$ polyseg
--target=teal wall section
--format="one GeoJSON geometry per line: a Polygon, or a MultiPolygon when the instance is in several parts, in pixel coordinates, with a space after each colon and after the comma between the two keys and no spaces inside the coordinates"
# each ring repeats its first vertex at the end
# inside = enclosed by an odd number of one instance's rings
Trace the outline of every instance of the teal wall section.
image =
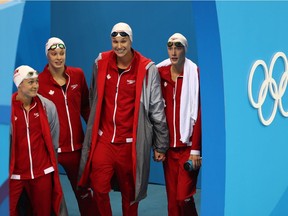
{"type": "Polygon", "coordinates": [[[7,1],[9,2],[0,4],[0,45],[1,49],[0,54],[0,86],[1,91],[0,104],[0,127],[1,147],[0,156],[1,160],[0,179],[0,215],[3,216],[9,215],[8,187],[9,149],[10,112],[10,104],[12,92],[16,90],[13,83],[13,72],[16,67],[22,64],[27,64],[38,70],[42,68],[46,61],[43,44],[50,34],[50,2],[46,1],[41,2],[35,1],[36,2],[16,1],[7,1]],[[36,52],[39,47],[41,47],[41,51],[36,52]]]}
{"type": "Polygon", "coordinates": [[[195,35],[197,47],[198,64],[200,68],[200,74],[202,118],[202,169],[201,196],[201,215],[208,216],[224,216],[225,196],[225,179],[226,171],[225,167],[226,161],[226,146],[225,115],[224,98],[223,75],[221,47],[219,34],[217,9],[214,1],[196,1],[192,3],[195,35]]]}
{"type": "Polygon", "coordinates": [[[17,43],[19,34],[23,11],[24,3],[19,3],[9,2],[7,3],[0,4],[0,45],[1,49],[0,54],[0,84],[1,88],[0,107],[0,127],[1,147],[0,156],[1,160],[0,175],[0,210],[1,216],[8,216],[9,214],[8,208],[9,204],[8,193],[9,151],[9,139],[10,117],[10,105],[12,89],[12,81],[13,73],[15,65],[15,60],[17,49],[17,43]]]}
{"type": "Polygon", "coordinates": [[[16,66],[26,64],[30,66],[41,72],[47,62],[45,52],[45,45],[47,40],[50,36],[51,22],[50,24],[51,16],[51,12],[50,8],[51,2],[44,0],[42,1],[27,1],[25,5],[20,34],[19,36],[17,57],[16,58],[16,66]]]}

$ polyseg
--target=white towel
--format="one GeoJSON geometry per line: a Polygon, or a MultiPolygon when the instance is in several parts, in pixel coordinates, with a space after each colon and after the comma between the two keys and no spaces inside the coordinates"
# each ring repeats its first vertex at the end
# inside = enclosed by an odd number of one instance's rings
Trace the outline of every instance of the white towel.
{"type": "MultiPolygon", "coordinates": [[[[180,105],[180,139],[183,143],[190,144],[190,138],[193,132],[193,127],[197,118],[198,113],[199,95],[199,82],[198,78],[197,65],[187,58],[185,58],[184,68],[183,75],[183,80],[181,92],[180,105]]],[[[167,66],[171,64],[170,59],[167,59],[156,65],[158,67],[167,66]]]]}

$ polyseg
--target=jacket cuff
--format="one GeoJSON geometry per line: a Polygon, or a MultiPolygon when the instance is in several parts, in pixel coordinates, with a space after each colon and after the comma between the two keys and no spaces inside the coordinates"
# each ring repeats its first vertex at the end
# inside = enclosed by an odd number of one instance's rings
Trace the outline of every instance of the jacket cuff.
{"type": "Polygon", "coordinates": [[[190,155],[200,155],[200,151],[198,150],[190,150],[190,155]]]}

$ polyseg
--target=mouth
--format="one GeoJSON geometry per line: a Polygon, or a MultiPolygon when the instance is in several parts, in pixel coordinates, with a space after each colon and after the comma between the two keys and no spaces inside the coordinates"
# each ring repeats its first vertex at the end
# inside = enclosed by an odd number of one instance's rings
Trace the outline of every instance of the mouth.
{"type": "Polygon", "coordinates": [[[54,63],[57,65],[60,65],[64,62],[62,61],[58,61],[54,63]]]}
{"type": "Polygon", "coordinates": [[[120,54],[125,52],[125,49],[116,49],[115,51],[120,54]]]}

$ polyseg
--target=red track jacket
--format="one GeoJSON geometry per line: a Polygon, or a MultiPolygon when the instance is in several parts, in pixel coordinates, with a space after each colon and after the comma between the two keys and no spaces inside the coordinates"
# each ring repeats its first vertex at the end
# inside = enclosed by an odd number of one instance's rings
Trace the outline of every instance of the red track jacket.
{"type": "Polygon", "coordinates": [[[39,93],[50,100],[56,105],[59,118],[60,126],[60,135],[58,153],[63,152],[69,152],[77,150],[82,148],[82,144],[84,137],[84,133],[82,128],[81,115],[83,118],[87,122],[89,115],[90,111],[89,104],[89,94],[87,85],[83,71],[79,68],[69,67],[65,66],[65,72],[68,78],[66,84],[66,91],[64,91],[60,85],[54,80],[48,68],[48,65],[46,65],[42,73],[39,74],[39,93]]]}
{"type": "MultiPolygon", "coordinates": [[[[175,82],[171,79],[171,75],[170,70],[171,65],[158,68],[161,78],[161,86],[164,100],[166,105],[165,110],[169,131],[170,141],[170,147],[183,147],[188,145],[181,142],[180,139],[180,125],[179,127],[180,121],[180,100],[182,85],[183,78],[183,74],[179,76],[175,82]]],[[[201,117],[200,104],[199,102],[198,115],[197,120],[193,128],[193,133],[190,139],[192,142],[191,150],[193,150],[201,152],[201,117]]]]}
{"type": "MultiPolygon", "coordinates": [[[[48,152],[52,165],[54,169],[53,175],[53,201],[52,199],[53,207],[53,212],[58,216],[63,215],[67,215],[63,192],[61,187],[58,170],[56,155],[53,145],[48,119],[46,113],[45,108],[43,105],[42,100],[38,97],[40,96],[35,96],[37,97],[34,97],[36,103],[37,103],[40,119],[41,128],[43,136],[45,146],[48,152]],[[63,205],[65,206],[64,208],[63,210],[63,205]]],[[[12,135],[11,144],[10,171],[10,178],[13,173],[15,165],[16,155],[15,143],[16,139],[15,140],[16,134],[15,120],[16,118],[14,108],[12,105],[11,118],[11,127],[12,135]]],[[[12,98],[16,97],[17,93],[12,94],[12,98]]]]}

